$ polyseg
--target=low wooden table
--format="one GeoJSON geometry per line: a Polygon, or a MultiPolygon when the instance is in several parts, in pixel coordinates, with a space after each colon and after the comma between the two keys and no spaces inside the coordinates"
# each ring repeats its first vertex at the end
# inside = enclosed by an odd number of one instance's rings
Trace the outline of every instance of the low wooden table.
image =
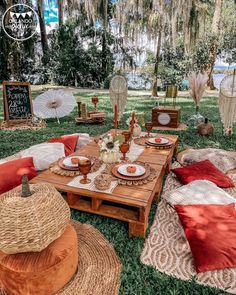
{"type": "MultiPolygon", "coordinates": [[[[71,208],[108,217],[115,218],[129,223],[129,236],[145,236],[148,225],[148,218],[152,202],[158,198],[162,189],[162,184],[164,175],[170,169],[173,155],[176,152],[178,144],[178,136],[174,135],[165,134],[165,137],[171,139],[174,143],[172,148],[164,150],[160,150],[153,148],[146,148],[143,153],[139,156],[138,160],[149,164],[157,170],[157,176],[152,182],[139,186],[129,186],[119,185],[110,193],[96,192],[84,189],[72,187],[67,185],[73,178],[58,175],[53,173],[49,170],[43,172],[31,181],[31,183],[37,183],[44,182],[53,184],[58,190],[66,194],[66,199],[70,207],[71,208]]],[[[91,142],[90,144],[82,148],[75,153],[75,155],[88,155],[99,156],[99,150],[97,145],[95,142],[91,142]]]]}

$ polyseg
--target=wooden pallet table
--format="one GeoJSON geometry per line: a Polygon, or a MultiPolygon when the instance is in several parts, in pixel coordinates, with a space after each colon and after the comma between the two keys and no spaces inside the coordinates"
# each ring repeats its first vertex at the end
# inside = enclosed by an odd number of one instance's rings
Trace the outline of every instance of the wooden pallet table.
{"type": "MultiPolygon", "coordinates": [[[[140,236],[145,237],[146,231],[148,227],[148,218],[152,202],[158,198],[162,189],[162,184],[165,173],[170,169],[172,156],[176,149],[178,144],[178,136],[170,135],[164,135],[173,140],[174,146],[168,150],[157,150],[148,148],[147,147],[137,160],[148,163],[158,171],[157,176],[152,182],[139,186],[129,186],[119,185],[110,193],[96,192],[84,189],[72,187],[67,185],[72,179],[69,177],[61,176],[53,173],[49,170],[43,172],[31,181],[31,183],[37,183],[44,182],[53,184],[58,190],[66,194],[66,199],[70,207],[71,208],[86,212],[113,218],[128,222],[129,226],[129,236],[140,236]]],[[[85,155],[89,154],[95,156],[99,156],[99,152],[98,147],[95,142],[91,142],[90,144],[82,148],[74,154],[85,155]]]]}

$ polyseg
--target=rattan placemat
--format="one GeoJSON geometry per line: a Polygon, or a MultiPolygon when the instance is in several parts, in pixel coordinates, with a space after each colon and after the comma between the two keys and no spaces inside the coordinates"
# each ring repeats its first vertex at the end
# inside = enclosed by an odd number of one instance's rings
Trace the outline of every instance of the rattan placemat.
{"type": "MultiPolygon", "coordinates": [[[[56,174],[63,176],[72,177],[79,176],[81,175],[80,171],[72,171],[63,169],[58,166],[60,165],[54,163],[49,169],[50,169],[50,171],[56,174]]],[[[91,173],[95,172],[99,170],[103,164],[103,161],[95,157],[90,156],[86,155],[85,157],[89,158],[92,161],[94,161],[94,164],[91,169],[91,173]]]]}

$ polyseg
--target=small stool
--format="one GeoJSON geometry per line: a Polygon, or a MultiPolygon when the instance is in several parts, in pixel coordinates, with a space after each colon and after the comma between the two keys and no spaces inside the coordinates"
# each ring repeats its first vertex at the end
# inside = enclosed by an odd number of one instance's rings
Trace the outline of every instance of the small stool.
{"type": "Polygon", "coordinates": [[[71,279],[77,269],[78,263],[78,244],[76,231],[72,225],[68,225],[63,235],[50,244],[47,248],[40,252],[31,252],[15,254],[6,254],[0,251],[0,287],[6,292],[12,295],[47,295],[54,294],[65,286],[71,279]]]}

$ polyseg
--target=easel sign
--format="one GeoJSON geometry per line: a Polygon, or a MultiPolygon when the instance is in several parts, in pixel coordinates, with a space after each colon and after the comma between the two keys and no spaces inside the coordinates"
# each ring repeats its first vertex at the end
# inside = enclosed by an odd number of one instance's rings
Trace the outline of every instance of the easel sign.
{"type": "Polygon", "coordinates": [[[4,118],[7,122],[8,126],[9,125],[26,121],[33,115],[32,98],[32,96],[29,82],[3,82],[3,92],[4,114],[4,118]]]}

